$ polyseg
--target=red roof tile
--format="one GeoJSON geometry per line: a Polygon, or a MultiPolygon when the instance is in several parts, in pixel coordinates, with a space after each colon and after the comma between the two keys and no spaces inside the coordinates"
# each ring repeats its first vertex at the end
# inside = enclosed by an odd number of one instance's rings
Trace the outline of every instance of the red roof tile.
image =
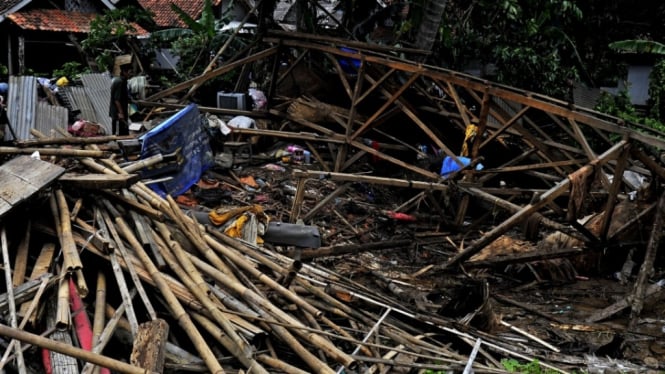
{"type": "MultiPolygon", "coordinates": [[[[84,33],[90,32],[90,22],[99,14],[91,13],[84,13],[72,11],[67,11],[55,9],[36,9],[28,11],[23,11],[11,14],[7,17],[17,25],[22,28],[28,30],[51,31],[63,32],[84,33]]],[[[138,25],[132,24],[136,31],[131,33],[138,35],[148,35],[147,31],[138,25]]]]}
{"type": "MultiPolygon", "coordinates": [[[[180,19],[177,13],[172,10],[171,5],[173,3],[181,9],[193,19],[196,20],[200,17],[205,2],[201,0],[138,0],[139,4],[145,9],[154,13],[154,20],[157,25],[164,28],[171,27],[187,27],[185,23],[180,19]]],[[[218,4],[220,0],[215,0],[212,4],[218,4]]]]}

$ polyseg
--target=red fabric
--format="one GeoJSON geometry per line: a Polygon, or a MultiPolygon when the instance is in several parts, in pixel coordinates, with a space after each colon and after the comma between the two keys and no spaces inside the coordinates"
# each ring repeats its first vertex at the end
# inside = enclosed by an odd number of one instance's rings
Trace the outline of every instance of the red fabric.
{"type": "MultiPolygon", "coordinates": [[[[92,351],[93,345],[93,332],[91,323],[82,300],[80,297],[74,280],[70,277],[69,279],[70,301],[70,308],[75,328],[81,348],[87,351],[92,351]]],[[[106,368],[101,368],[99,373],[106,374],[110,374],[110,370],[106,368]]]]}

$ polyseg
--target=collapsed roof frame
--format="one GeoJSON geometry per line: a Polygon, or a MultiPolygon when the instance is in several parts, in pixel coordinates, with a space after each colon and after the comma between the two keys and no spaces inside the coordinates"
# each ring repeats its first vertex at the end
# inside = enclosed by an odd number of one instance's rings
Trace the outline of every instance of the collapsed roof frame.
{"type": "MultiPolygon", "coordinates": [[[[454,220],[461,226],[471,196],[487,201],[494,200],[514,215],[449,261],[448,266],[467,259],[502,234],[548,205],[552,205],[555,198],[568,192],[571,176],[591,168],[606,169],[608,174],[621,175],[627,168],[649,177],[665,180],[665,169],[660,160],[649,155],[650,150],[665,150],[665,134],[638,124],[629,124],[618,118],[547,96],[495,83],[470,75],[438,67],[425,65],[400,58],[388,52],[413,55],[424,51],[380,46],[308,34],[273,32],[261,40],[267,46],[258,52],[233,61],[150,97],[146,101],[154,101],[179,92],[230,71],[264,59],[272,59],[271,86],[268,91],[269,101],[273,98],[276,84],[284,78],[277,73],[280,53],[286,50],[298,57],[283,75],[289,74],[293,68],[315,53],[322,54],[332,63],[350,103],[346,115],[332,115],[343,131],[337,132],[319,124],[274,108],[270,110],[270,114],[296,123],[313,132],[309,133],[253,129],[237,129],[241,133],[330,143],[337,151],[333,168],[322,165],[326,171],[334,171],[337,177],[363,155],[370,154],[408,170],[429,183],[443,184],[465,193],[454,220]],[[380,117],[389,112],[401,112],[445,154],[462,166],[455,152],[436,133],[441,130],[421,120],[423,109],[412,104],[406,96],[405,92],[415,92],[432,105],[426,109],[447,118],[456,131],[464,131],[470,123],[478,127],[476,133],[487,136],[475,136],[468,153],[473,165],[482,158],[482,150],[489,144],[500,141],[501,135],[509,134],[522,143],[520,147],[526,151],[500,167],[480,172],[467,167],[445,179],[438,174],[406,162],[367,145],[360,140],[368,131],[378,129],[382,124],[380,117]],[[540,179],[550,186],[549,190],[533,192],[540,196],[532,203],[522,206],[509,203],[498,197],[500,190],[485,187],[488,180],[501,173],[518,171],[527,173],[540,179]],[[378,110],[363,120],[356,113],[357,106],[369,96],[378,94],[385,100],[378,110]],[[339,57],[360,61],[354,83],[338,62],[339,57]],[[566,136],[565,142],[539,127],[533,117],[549,119],[559,133],[566,136]],[[444,94],[443,99],[432,97],[425,88],[434,85],[444,94]],[[601,140],[592,143],[585,132],[601,140]],[[462,102],[461,94],[473,100],[469,103],[462,102]],[[529,156],[537,162],[521,164],[529,156]],[[480,108],[475,114],[471,107],[476,105],[480,108]],[[611,138],[622,138],[617,144],[611,138]]],[[[607,196],[606,206],[607,218],[611,216],[623,183],[620,177],[611,182],[604,173],[599,173],[603,191],[607,196]]],[[[586,231],[573,220],[567,219],[589,242],[607,242],[609,220],[605,220],[600,238],[586,231]]],[[[550,227],[563,228],[568,225],[550,221],[550,227]]],[[[303,180],[313,176],[299,174],[303,180]]],[[[350,174],[345,180],[355,180],[350,174]]],[[[304,180],[298,186],[304,189],[304,180]]]]}

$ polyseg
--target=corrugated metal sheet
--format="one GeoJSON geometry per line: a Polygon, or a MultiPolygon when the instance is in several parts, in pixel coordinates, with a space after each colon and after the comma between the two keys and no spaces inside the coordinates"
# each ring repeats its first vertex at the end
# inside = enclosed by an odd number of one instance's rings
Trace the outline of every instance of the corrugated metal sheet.
{"type": "Polygon", "coordinates": [[[87,95],[85,88],[81,86],[69,86],[61,88],[60,95],[63,96],[70,106],[72,111],[80,111],[79,118],[85,120],[92,122],[99,123],[95,109],[92,104],[87,95]]]}
{"type": "Polygon", "coordinates": [[[96,74],[82,74],[81,79],[87,96],[95,113],[96,118],[96,122],[104,127],[106,134],[112,134],[111,127],[111,119],[109,116],[109,106],[111,98],[110,94],[111,80],[110,74],[102,73],[96,74]]]}
{"type": "Polygon", "coordinates": [[[35,128],[39,131],[48,136],[57,137],[61,137],[62,135],[54,129],[58,128],[66,130],[68,125],[68,108],[61,106],[55,106],[41,100],[37,105],[35,119],[36,117],[36,123],[35,128]]]}
{"type": "MultiPolygon", "coordinates": [[[[35,126],[36,120],[35,116],[37,101],[37,79],[33,76],[10,76],[9,81],[9,87],[7,108],[8,120],[17,138],[22,139],[30,139],[30,130],[35,126]]],[[[6,130],[5,139],[10,140],[12,135],[6,130]]]]}

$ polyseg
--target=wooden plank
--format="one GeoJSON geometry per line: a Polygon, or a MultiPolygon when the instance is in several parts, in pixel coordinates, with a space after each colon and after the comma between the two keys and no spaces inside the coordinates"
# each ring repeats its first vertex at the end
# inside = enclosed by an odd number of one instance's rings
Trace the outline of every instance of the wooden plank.
{"type": "Polygon", "coordinates": [[[59,179],[59,181],[66,185],[79,188],[98,189],[116,189],[127,188],[138,181],[140,179],[138,174],[90,174],[64,173],[59,179]]]}
{"type": "Polygon", "coordinates": [[[59,166],[27,156],[19,156],[0,166],[0,217],[17,205],[45,187],[65,172],[65,169],[59,166]]]}
{"type": "Polygon", "coordinates": [[[165,358],[165,348],[168,340],[169,328],[168,324],[161,318],[156,320],[147,322],[140,325],[134,341],[133,348],[130,358],[130,364],[144,369],[148,372],[155,372],[160,373],[163,371],[165,358]]]}

